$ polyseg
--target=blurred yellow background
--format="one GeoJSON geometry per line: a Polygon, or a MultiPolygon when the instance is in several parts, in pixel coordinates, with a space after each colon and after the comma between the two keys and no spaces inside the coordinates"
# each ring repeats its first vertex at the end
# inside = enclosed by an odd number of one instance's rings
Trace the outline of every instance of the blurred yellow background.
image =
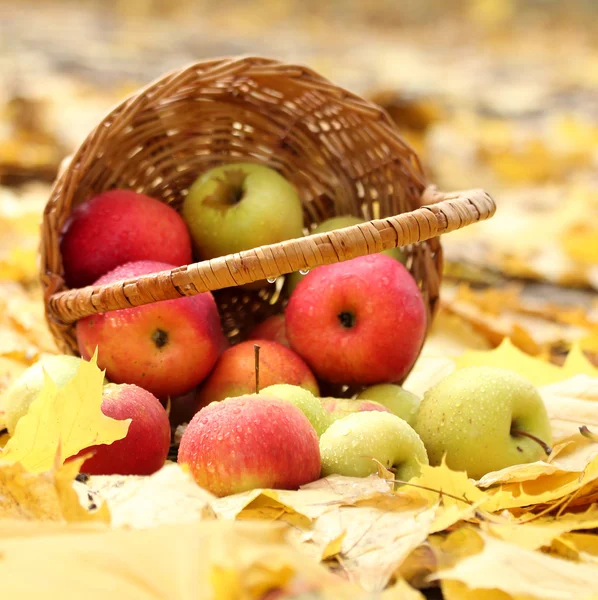
{"type": "Polygon", "coordinates": [[[576,341],[598,365],[598,3],[592,0],[563,3],[556,0],[383,0],[209,1],[127,0],[17,1],[0,0],[0,390],[23,366],[55,348],[43,321],[43,303],[36,285],[39,218],[61,160],[67,156],[116,102],[166,71],[203,58],[242,54],[262,55],[308,65],[337,83],[384,106],[422,159],[430,180],[445,190],[485,187],[498,201],[498,214],[489,221],[443,237],[447,260],[442,309],[425,351],[428,355],[455,354],[467,347],[491,348],[507,336],[528,353],[558,362],[576,341]]]}

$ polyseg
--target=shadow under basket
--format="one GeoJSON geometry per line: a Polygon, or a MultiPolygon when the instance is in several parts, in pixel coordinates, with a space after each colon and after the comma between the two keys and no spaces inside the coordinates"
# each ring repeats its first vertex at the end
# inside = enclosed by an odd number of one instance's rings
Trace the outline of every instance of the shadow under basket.
{"type": "Polygon", "coordinates": [[[232,343],[242,340],[253,326],[282,309],[286,301],[281,276],[400,246],[406,253],[406,265],[417,282],[428,310],[428,328],[438,307],[442,257],[439,235],[491,217],[496,209],[493,200],[482,189],[443,194],[427,183],[417,155],[401,138],[390,118],[381,108],[337,86],[306,67],[286,64],[266,58],[246,57],[204,61],[166,75],[123,101],[91,132],[57,177],[43,215],[40,275],[49,327],[61,351],[78,355],[73,323],[85,316],[213,290],[221,315],[223,328],[232,343]],[[66,288],[60,246],[61,233],[72,208],[100,192],[115,188],[126,188],[150,195],[179,209],[189,187],[199,174],[216,165],[241,162],[257,162],[274,168],[297,187],[304,209],[305,237],[299,238],[112,284],[75,289],[66,288]],[[351,214],[365,219],[365,223],[326,233],[308,234],[313,227],[329,217],[351,214]],[[238,287],[249,282],[279,279],[256,292],[238,287]]]}

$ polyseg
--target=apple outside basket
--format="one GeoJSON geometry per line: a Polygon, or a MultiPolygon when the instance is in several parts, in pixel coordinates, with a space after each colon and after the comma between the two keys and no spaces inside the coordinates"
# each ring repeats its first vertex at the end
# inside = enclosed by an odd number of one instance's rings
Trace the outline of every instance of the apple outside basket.
{"type": "Polygon", "coordinates": [[[212,291],[220,311],[223,328],[232,344],[243,339],[252,327],[283,308],[286,300],[279,276],[401,246],[407,254],[406,265],[420,287],[428,312],[428,328],[438,307],[442,257],[439,235],[491,217],[496,209],[492,198],[480,189],[443,194],[427,183],[417,155],[401,138],[388,115],[381,108],[341,88],[307,68],[258,57],[211,59],[168,74],[123,101],[89,134],[57,178],[43,215],[40,272],[48,324],[62,352],[78,355],[74,326],[79,317],[212,291]],[[263,163],[276,169],[296,186],[303,204],[306,236],[111,284],[74,289],[66,288],[60,246],[60,234],[73,207],[98,193],[114,188],[127,188],[153,196],[179,209],[190,185],[200,173],[216,165],[241,161],[263,163]],[[364,218],[367,222],[327,233],[309,235],[309,228],[332,216],[349,214],[364,218]],[[238,286],[251,282],[275,278],[279,281],[254,292],[238,286]]]}

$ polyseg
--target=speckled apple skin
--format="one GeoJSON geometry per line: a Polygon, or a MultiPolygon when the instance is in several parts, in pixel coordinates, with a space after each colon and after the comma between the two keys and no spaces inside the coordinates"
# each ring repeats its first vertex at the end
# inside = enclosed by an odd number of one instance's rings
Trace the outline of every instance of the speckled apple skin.
{"type": "MultiPolygon", "coordinates": [[[[89,360],[98,346],[98,365],[105,370],[107,378],[113,383],[131,383],[143,387],[161,399],[185,393],[200,383],[208,375],[226,345],[215,301],[210,293],[203,294],[90,316],[77,321],[76,332],[79,350],[84,359],[89,360]],[[168,332],[168,343],[158,348],[151,336],[158,328],[168,332]]],[[[141,261],[120,266],[99,279],[97,283],[101,284],[164,270],[171,269],[172,265],[150,261],[141,261]]]]}
{"type": "Polygon", "coordinates": [[[124,263],[143,260],[151,260],[179,266],[192,263],[192,249],[190,235],[183,219],[172,207],[146,195],[127,190],[111,190],[95,196],[74,208],[64,228],[60,246],[65,272],[65,279],[69,287],[81,287],[91,284],[101,276],[124,263]]]}
{"type": "Polygon", "coordinates": [[[384,254],[375,254],[317,268],[304,277],[292,294],[285,312],[288,338],[292,348],[304,359],[318,377],[332,383],[354,385],[366,385],[375,383],[400,381],[410,370],[416,359],[423,343],[426,329],[426,311],[420,291],[414,279],[401,263],[384,254]],[[340,313],[349,311],[355,315],[355,325],[351,328],[343,327],[338,317],[340,313]]]}
{"type": "Polygon", "coordinates": [[[94,456],[84,462],[81,471],[93,475],[150,475],[160,469],[164,464],[168,454],[171,438],[171,429],[166,411],[158,399],[146,390],[134,385],[121,385],[109,384],[105,388],[101,409],[104,415],[117,420],[132,419],[126,437],[108,445],[104,444],[91,447],[81,451],[80,456],[94,451],[94,456]]]}
{"type": "Polygon", "coordinates": [[[321,465],[317,434],[303,413],[292,404],[272,397],[254,397],[231,398],[210,404],[195,415],[182,437],[178,455],[178,463],[188,466],[197,484],[218,496],[224,496],[257,488],[295,489],[319,478],[321,465]]]}
{"type": "Polygon", "coordinates": [[[307,365],[297,354],[287,347],[270,340],[255,340],[242,342],[226,349],[220,358],[209,376],[199,390],[198,397],[198,407],[200,408],[212,402],[255,392],[255,344],[260,345],[259,362],[259,383],[260,389],[276,384],[285,383],[301,387],[318,396],[319,391],[316,379],[307,365]]]}

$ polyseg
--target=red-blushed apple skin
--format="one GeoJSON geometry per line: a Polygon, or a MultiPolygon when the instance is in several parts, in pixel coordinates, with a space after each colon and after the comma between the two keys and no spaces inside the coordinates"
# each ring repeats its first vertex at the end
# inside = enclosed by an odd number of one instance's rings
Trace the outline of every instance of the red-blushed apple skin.
{"type": "Polygon", "coordinates": [[[111,444],[93,446],[78,453],[79,457],[93,451],[93,456],[85,461],[81,468],[82,472],[94,475],[149,475],[160,469],[164,464],[168,455],[171,438],[171,429],[167,413],[158,399],[149,392],[137,386],[124,384],[113,388],[114,392],[104,395],[101,407],[103,414],[117,420],[132,419],[126,437],[111,444]]]}
{"type": "Polygon", "coordinates": [[[209,376],[199,389],[196,405],[200,408],[214,402],[255,392],[255,344],[260,345],[259,362],[259,385],[260,389],[279,383],[286,383],[302,387],[319,396],[319,391],[316,379],[306,363],[294,352],[285,346],[269,340],[247,341],[226,348],[209,376]]]}
{"type": "MultiPolygon", "coordinates": [[[[141,386],[163,400],[170,396],[181,395],[198,385],[209,373],[227,344],[221,326],[217,308],[213,296],[209,293],[202,294],[94,315],[79,320],[76,327],[77,342],[81,356],[88,361],[98,346],[98,366],[106,371],[106,376],[112,383],[131,383],[141,386]],[[168,342],[159,348],[151,337],[159,329],[168,333],[168,342]]],[[[122,265],[100,278],[96,283],[101,284],[173,268],[172,265],[150,261],[140,261],[122,265]]]]}
{"type": "Polygon", "coordinates": [[[187,464],[197,484],[218,496],[223,496],[258,488],[295,489],[319,478],[321,465],[317,434],[303,413],[292,404],[269,396],[241,396],[210,404],[195,415],[182,436],[178,454],[178,463],[187,464]]]}
{"type": "Polygon", "coordinates": [[[386,255],[376,254],[356,258],[345,262],[319,267],[305,276],[292,293],[285,312],[287,333],[292,349],[302,356],[318,377],[333,383],[361,385],[399,381],[407,374],[417,358],[425,337],[426,325],[426,312],[421,294],[414,279],[400,262],[386,255]],[[355,327],[344,328],[337,316],[346,310],[355,314],[355,327]]]}
{"type": "Polygon", "coordinates": [[[65,272],[65,279],[68,287],[82,287],[90,284],[116,267],[125,263],[143,260],[151,260],[179,266],[192,263],[192,249],[190,235],[183,219],[173,208],[154,198],[128,190],[112,190],[95,196],[74,208],[64,229],[60,246],[65,272]]]}
{"type": "Polygon", "coordinates": [[[274,341],[288,347],[291,347],[286,334],[286,324],[284,314],[278,314],[270,317],[252,329],[248,337],[251,340],[269,340],[274,341]]]}

